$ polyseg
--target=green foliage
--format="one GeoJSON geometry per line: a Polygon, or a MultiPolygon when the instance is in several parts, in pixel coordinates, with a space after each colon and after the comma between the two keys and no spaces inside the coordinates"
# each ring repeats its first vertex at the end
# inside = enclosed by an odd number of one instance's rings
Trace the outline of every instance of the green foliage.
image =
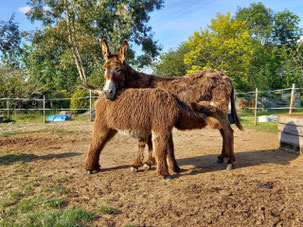
{"type": "Polygon", "coordinates": [[[10,18],[8,22],[7,22],[0,20],[0,60],[5,64],[12,66],[17,66],[19,65],[18,58],[22,52],[21,47],[20,49],[21,37],[18,24],[14,22],[15,14],[13,14],[10,18]]]}
{"type": "Polygon", "coordinates": [[[250,66],[249,79],[250,82],[253,87],[257,87],[261,89],[268,90],[290,87],[292,83],[296,83],[298,87],[303,86],[301,77],[303,77],[302,68],[300,62],[302,56],[298,41],[303,30],[298,26],[299,22],[299,17],[287,10],[275,13],[270,9],[265,7],[262,3],[253,3],[247,8],[238,8],[235,18],[243,21],[247,21],[246,25],[249,30],[250,35],[254,40],[253,44],[254,56],[250,66]]]}
{"type": "Polygon", "coordinates": [[[246,90],[250,89],[251,85],[248,80],[249,74],[249,67],[252,60],[253,54],[252,42],[250,38],[248,29],[246,27],[246,22],[244,21],[238,20],[231,18],[230,13],[226,15],[217,14],[217,17],[211,21],[211,25],[208,25],[208,29],[201,30],[201,33],[195,32],[193,36],[190,37],[188,42],[184,44],[189,47],[191,51],[185,55],[184,62],[190,66],[188,73],[192,73],[203,69],[212,68],[227,73],[233,80],[236,88],[240,90],[246,90]]]}
{"type": "Polygon", "coordinates": [[[235,17],[237,20],[246,21],[246,26],[249,30],[250,37],[259,40],[263,45],[271,40],[273,25],[274,18],[273,17],[273,13],[271,9],[265,7],[263,3],[259,2],[260,3],[253,3],[247,8],[242,8],[238,7],[235,17]]]}
{"type": "Polygon", "coordinates": [[[297,42],[302,34],[302,29],[300,29],[298,25],[300,20],[299,17],[288,10],[285,9],[284,11],[276,13],[274,16],[273,36],[273,40],[277,43],[282,45],[286,45],[287,48],[292,47],[297,45],[297,42]]]}
{"type": "Polygon", "coordinates": [[[68,39],[67,25],[66,20],[66,9],[68,8],[71,15],[71,22],[75,29],[77,43],[82,59],[85,68],[87,72],[88,82],[93,81],[97,87],[103,87],[103,81],[102,79],[103,73],[102,69],[103,59],[100,46],[98,39],[103,38],[107,38],[110,42],[112,52],[117,52],[123,40],[126,39],[142,48],[142,55],[135,59],[134,51],[130,49],[128,55],[128,61],[135,63],[141,67],[152,62],[150,60],[159,54],[159,46],[153,39],[151,29],[147,24],[149,20],[148,14],[154,10],[162,8],[163,0],[153,0],[149,1],[129,0],[118,1],[108,0],[103,1],[91,0],[67,0],[55,1],[29,0],[28,4],[32,9],[26,14],[31,21],[40,21],[46,26],[39,30],[35,31],[33,35],[29,33],[26,36],[29,41],[33,43],[32,48],[26,61],[30,73],[30,77],[34,80],[46,80],[50,78],[45,84],[49,84],[51,88],[66,90],[70,92],[74,90],[76,86],[82,83],[77,80],[78,76],[68,39]],[[30,57],[32,51],[35,53],[30,57]]]}
{"type": "Polygon", "coordinates": [[[76,109],[88,108],[89,104],[89,100],[87,99],[79,99],[79,98],[88,96],[87,95],[87,92],[82,89],[80,88],[82,87],[78,87],[76,91],[72,96],[70,107],[71,111],[74,113],[78,113],[85,112],[85,110],[73,110],[76,109]]]}
{"type": "MultiPolygon", "coordinates": [[[[70,104],[70,100],[55,100],[51,102],[52,108],[69,108],[70,104]]],[[[70,98],[71,97],[70,93],[65,90],[59,90],[61,91],[56,91],[50,95],[52,95],[52,98],[57,99],[64,98],[62,99],[66,98],[70,98]]]]}
{"type": "Polygon", "coordinates": [[[189,52],[189,47],[184,45],[185,44],[181,44],[176,50],[171,49],[166,53],[160,55],[160,59],[152,65],[154,73],[159,76],[164,77],[166,77],[181,76],[186,74],[187,70],[186,66],[184,62],[184,55],[189,52]]]}

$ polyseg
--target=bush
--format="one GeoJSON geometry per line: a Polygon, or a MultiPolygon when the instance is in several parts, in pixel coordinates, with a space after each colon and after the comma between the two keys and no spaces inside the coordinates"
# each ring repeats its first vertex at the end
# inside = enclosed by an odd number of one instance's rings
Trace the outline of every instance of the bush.
{"type": "Polygon", "coordinates": [[[79,87],[78,87],[76,91],[72,96],[70,107],[72,113],[82,113],[86,111],[84,110],[76,110],[74,109],[79,109],[88,108],[89,106],[89,100],[87,99],[78,99],[81,97],[86,97],[88,95],[86,91],[85,91],[79,87]]]}
{"type": "MultiPolygon", "coordinates": [[[[63,108],[66,109],[70,107],[70,100],[54,100],[53,102],[52,100],[51,107],[57,109],[63,108]]],[[[53,93],[51,98],[57,99],[62,98],[71,98],[71,97],[70,93],[65,90],[60,90],[62,91],[57,91],[53,93]]]]}

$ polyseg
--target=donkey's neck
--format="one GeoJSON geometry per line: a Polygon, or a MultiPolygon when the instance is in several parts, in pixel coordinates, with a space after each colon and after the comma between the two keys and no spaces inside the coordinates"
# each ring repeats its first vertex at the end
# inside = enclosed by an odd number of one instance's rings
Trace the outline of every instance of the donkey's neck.
{"type": "Polygon", "coordinates": [[[134,69],[130,66],[126,64],[125,63],[126,71],[126,83],[127,87],[136,88],[153,88],[158,87],[158,82],[167,81],[165,80],[170,80],[172,79],[163,78],[158,76],[146,74],[141,72],[139,72],[134,69]]]}

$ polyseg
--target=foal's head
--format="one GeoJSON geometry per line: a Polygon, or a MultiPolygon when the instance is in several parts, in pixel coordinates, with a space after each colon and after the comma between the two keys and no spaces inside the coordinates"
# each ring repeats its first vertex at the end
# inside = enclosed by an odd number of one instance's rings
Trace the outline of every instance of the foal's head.
{"type": "Polygon", "coordinates": [[[106,39],[103,39],[101,42],[102,51],[105,61],[105,65],[104,63],[103,68],[105,72],[104,77],[105,82],[104,89],[103,87],[105,97],[112,100],[115,99],[116,94],[118,89],[120,89],[124,87],[125,83],[125,72],[124,70],[125,66],[124,61],[126,57],[128,48],[128,44],[126,40],[123,41],[122,46],[119,53],[117,54],[112,55],[107,44],[106,39]]]}

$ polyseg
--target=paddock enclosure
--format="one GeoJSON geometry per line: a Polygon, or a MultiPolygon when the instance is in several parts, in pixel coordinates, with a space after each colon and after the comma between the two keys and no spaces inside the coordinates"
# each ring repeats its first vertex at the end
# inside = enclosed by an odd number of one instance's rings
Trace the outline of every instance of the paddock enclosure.
{"type": "MultiPolygon", "coordinates": [[[[175,154],[178,163],[182,170],[181,174],[173,174],[173,180],[169,181],[164,180],[155,173],[155,167],[149,170],[132,173],[130,169],[130,165],[134,159],[137,151],[137,140],[119,134],[105,146],[100,158],[102,172],[87,176],[84,166],[93,124],[87,121],[72,121],[59,123],[12,123],[0,124],[0,161],[1,187],[0,198],[13,191],[17,182],[25,182],[33,176],[40,176],[39,181],[31,189],[31,194],[36,196],[48,183],[59,187],[63,186],[68,190],[61,197],[67,201],[67,207],[80,208],[95,214],[96,218],[88,225],[97,226],[244,226],[301,226],[303,222],[303,173],[302,156],[279,149],[279,140],[277,134],[247,129],[241,131],[235,128],[235,153],[237,160],[234,170],[229,171],[225,170],[225,165],[215,163],[221,151],[222,140],[219,131],[208,129],[188,131],[183,132],[174,130],[175,154]],[[115,208],[115,212],[107,214],[99,214],[98,209],[102,204],[115,208]]],[[[6,211],[19,202],[20,198],[2,208],[6,211]]],[[[52,197],[52,192],[45,192],[46,196],[52,197]]],[[[20,222],[22,218],[22,213],[15,222],[20,222]]]]}

